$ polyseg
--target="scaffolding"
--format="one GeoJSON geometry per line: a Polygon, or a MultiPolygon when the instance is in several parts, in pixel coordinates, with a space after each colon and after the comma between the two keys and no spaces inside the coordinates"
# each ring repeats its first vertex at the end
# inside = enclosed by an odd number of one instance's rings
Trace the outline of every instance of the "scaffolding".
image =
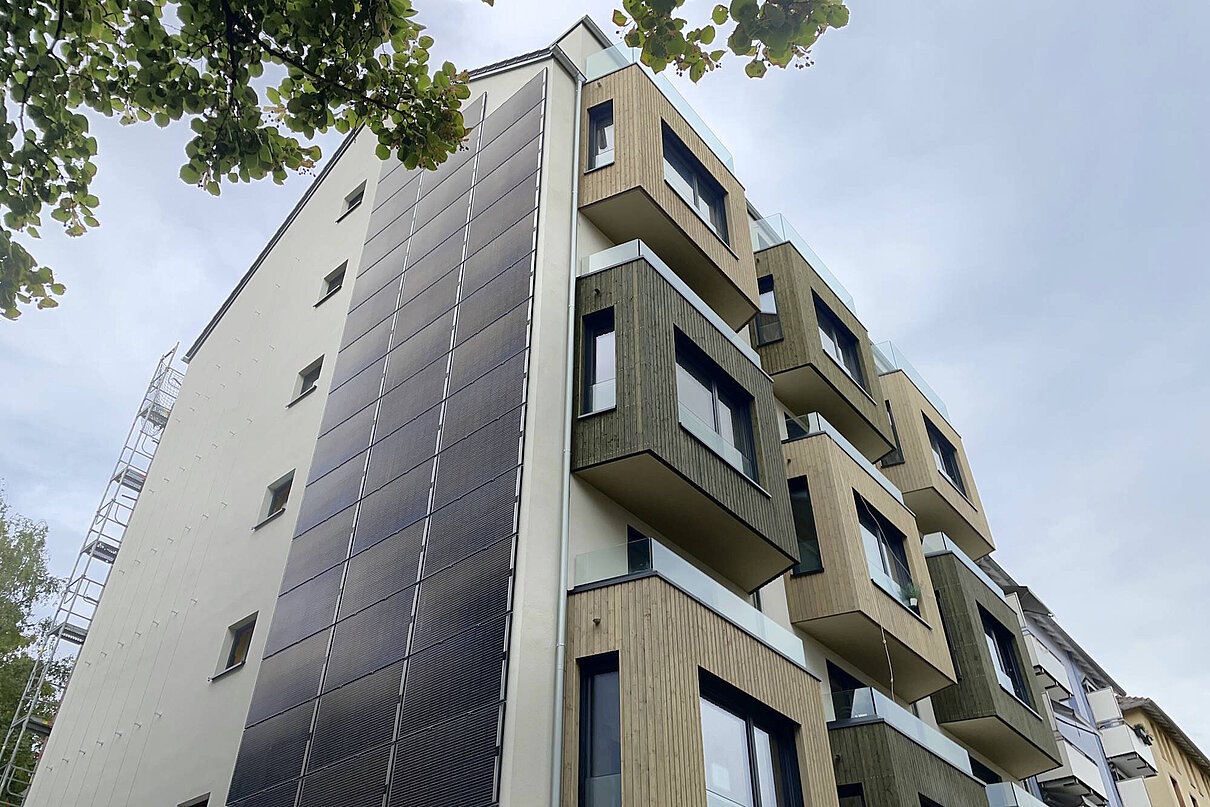
{"type": "Polygon", "coordinates": [[[71,573],[64,588],[54,617],[49,621],[37,645],[32,670],[0,752],[0,806],[9,807],[21,805],[30,786],[39,756],[51,731],[57,709],[67,686],[79,648],[83,645],[137,501],[181,385],[183,372],[173,368],[177,346],[161,358],[150,382],[71,573]]]}

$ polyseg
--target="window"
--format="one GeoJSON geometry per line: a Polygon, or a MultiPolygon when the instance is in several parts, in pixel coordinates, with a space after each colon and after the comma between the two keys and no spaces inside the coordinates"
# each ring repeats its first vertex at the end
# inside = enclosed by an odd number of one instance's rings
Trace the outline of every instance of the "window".
{"type": "Polygon", "coordinates": [[[257,527],[284,512],[291,488],[294,471],[292,471],[270,485],[267,490],[261,516],[261,520],[257,527]]]}
{"type": "Polygon", "coordinates": [[[854,491],[854,496],[863,543],[872,580],[918,614],[920,593],[911,575],[905,551],[905,536],[871,506],[864,498],[854,491]]]}
{"type": "Polygon", "coordinates": [[[614,163],[614,130],[613,107],[612,100],[593,107],[589,111],[589,133],[590,137],[588,163],[589,169],[599,168],[614,163]]]}
{"type": "Polygon", "coordinates": [[[974,776],[985,784],[997,784],[1003,781],[1001,777],[985,765],[972,757],[970,761],[971,766],[974,776]]]}
{"type": "Polygon", "coordinates": [[[725,206],[726,193],[719,184],[690,152],[684,144],[664,124],[663,131],[664,178],[685,202],[691,206],[724,243],[729,243],[725,206]]]}
{"type": "Polygon", "coordinates": [[[320,357],[299,372],[290,405],[314,391],[317,387],[322,368],[323,357],[320,357]]]}
{"type": "Polygon", "coordinates": [[[859,783],[838,786],[839,807],[865,807],[863,786],[859,783]]]}
{"type": "Polygon", "coordinates": [[[903,464],[905,461],[892,410],[889,401],[884,401],[885,407],[891,427],[894,444],[894,449],[886,454],[881,460],[881,466],[886,467],[896,465],[903,464]]]}
{"type": "MultiPolygon", "coordinates": [[[[858,679],[828,660],[826,666],[835,720],[846,720],[854,717],[854,708],[858,692],[866,689],[866,685],[858,679]]],[[[858,717],[866,704],[857,704],[858,717]]],[[[868,703],[869,698],[863,698],[868,703]]]]}
{"type": "Polygon", "coordinates": [[[180,804],[178,807],[206,807],[209,803],[209,794],[194,798],[180,804]]]}
{"type": "Polygon", "coordinates": [[[703,694],[700,700],[707,800],[708,807],[801,807],[801,795],[792,732],[765,709],[721,683],[703,680],[703,694]]]}
{"type": "Polygon", "coordinates": [[[347,260],[339,266],[324,278],[319,301],[316,304],[317,306],[328,299],[342,288],[347,268],[347,260]]]}
{"type": "Polygon", "coordinates": [[[621,807],[621,747],[619,671],[617,654],[581,659],[581,702],[579,780],[579,807],[621,807]]]}
{"type": "Polygon", "coordinates": [[[341,214],[337,220],[341,220],[360,205],[364,199],[366,183],[364,181],[359,185],[345,197],[341,214]]]}
{"type": "Polygon", "coordinates": [[[926,416],[924,420],[933,456],[937,470],[955,486],[964,497],[967,496],[955,448],[926,416]]]}
{"type": "Polygon", "coordinates": [[[631,526],[627,527],[627,574],[635,574],[652,570],[651,547],[651,539],[631,526]]]}
{"type": "Polygon", "coordinates": [[[823,567],[808,485],[806,477],[796,477],[789,480],[790,501],[801,561],[793,569],[793,574],[805,574],[822,571],[823,567]]]}
{"type": "Polygon", "coordinates": [[[758,346],[764,345],[781,340],[784,336],[778,312],[774,287],[774,279],[771,274],[758,278],[759,304],[759,310],[755,319],[755,328],[756,342],[758,346]]]}
{"type": "Polygon", "coordinates": [[[220,674],[233,670],[243,665],[247,659],[256,623],[256,613],[228,628],[227,636],[220,674]]]}
{"type": "Polygon", "coordinates": [[[584,319],[584,379],[583,412],[589,414],[614,408],[616,401],[616,370],[614,308],[609,308],[587,315],[584,319]]]}
{"type": "Polygon", "coordinates": [[[1170,776],[1171,783],[1180,807],[1185,807],[1185,802],[1177,781],[1175,778],[1170,776]]]}
{"type": "Polygon", "coordinates": [[[934,801],[926,797],[922,794],[918,794],[919,799],[920,807],[941,807],[941,805],[934,801]]]}
{"type": "Polygon", "coordinates": [[[816,295],[814,300],[821,342],[825,352],[860,386],[868,391],[860,362],[857,338],[816,295]]]}
{"type": "Polygon", "coordinates": [[[1001,686],[1027,704],[1031,703],[1028,689],[1017,651],[1013,634],[979,605],[979,610],[986,641],[996,672],[997,678],[1001,686]]]}
{"type": "Polygon", "coordinates": [[[680,423],[687,429],[723,457],[727,462],[753,480],[758,480],[751,414],[751,398],[728,377],[694,345],[678,331],[676,335],[676,380],[680,423]]]}

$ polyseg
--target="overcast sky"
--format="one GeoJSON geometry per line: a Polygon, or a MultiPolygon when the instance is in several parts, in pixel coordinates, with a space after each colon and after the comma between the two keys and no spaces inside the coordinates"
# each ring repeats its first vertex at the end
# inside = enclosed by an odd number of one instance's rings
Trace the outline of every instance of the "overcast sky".
{"type": "MultiPolygon", "coordinates": [[[[1116,0],[1094,4],[849,0],[853,20],[815,48],[816,67],[750,81],[737,60],[683,92],[731,150],[749,199],[764,213],[784,212],[856,297],[858,312],[875,340],[894,339],[944,399],[969,455],[1005,568],[1039,594],[1071,634],[1132,694],[1152,696],[1210,753],[1210,577],[1204,524],[1210,451],[1210,287],[1206,237],[1210,232],[1210,52],[1202,41],[1210,27],[1210,4],[1189,1],[1141,6],[1116,0]]],[[[226,189],[218,200],[177,180],[186,129],[123,128],[104,120],[93,128],[102,149],[96,187],[103,227],[80,240],[48,235],[35,249],[69,288],[60,308],[0,323],[0,471],[15,509],[48,522],[55,571],[67,574],[157,358],[176,342],[191,343],[301,194],[309,178],[226,189]]],[[[442,55],[467,68],[545,45],[587,9],[609,33],[611,4],[498,0],[494,10],[475,0],[417,0],[442,55]]],[[[689,10],[705,15],[712,4],[692,1],[689,10]]]]}

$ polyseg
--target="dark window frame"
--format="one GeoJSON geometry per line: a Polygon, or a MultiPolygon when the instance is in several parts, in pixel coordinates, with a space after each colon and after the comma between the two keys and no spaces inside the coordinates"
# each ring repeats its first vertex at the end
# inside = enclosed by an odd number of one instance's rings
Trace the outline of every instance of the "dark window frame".
{"type": "Polygon", "coordinates": [[[889,421],[891,428],[894,444],[894,448],[883,457],[880,461],[881,467],[887,467],[904,464],[905,460],[891,405],[889,400],[885,400],[884,402],[889,421]]]}
{"type": "Polygon", "coordinates": [[[796,741],[797,725],[762,702],[704,670],[699,670],[699,701],[705,701],[745,722],[745,740],[749,757],[748,762],[751,791],[754,807],[804,807],[796,741]],[[782,804],[766,805],[762,803],[759,791],[758,766],[755,737],[756,728],[765,733],[770,738],[775,785],[779,787],[782,804]]]}
{"type": "Polygon", "coordinates": [[[868,394],[870,390],[867,380],[867,374],[861,355],[859,339],[854,332],[845,325],[835,313],[818,295],[812,293],[821,347],[828,356],[864,391],[868,394]],[[828,348],[829,341],[836,346],[836,354],[828,348]]]}
{"type": "Polygon", "coordinates": [[[754,320],[755,339],[757,346],[764,346],[784,339],[784,331],[781,324],[776,297],[776,284],[772,274],[758,277],[759,309],[754,320]]]}
{"type": "Polygon", "coordinates": [[[849,783],[837,786],[838,801],[841,807],[865,807],[864,791],[862,783],[849,783]]]}
{"type": "Polygon", "coordinates": [[[348,269],[348,261],[346,260],[339,265],[323,278],[323,286],[320,298],[314,305],[317,307],[324,302],[333,296],[343,288],[348,269]]]}
{"type": "MultiPolygon", "coordinates": [[[[917,604],[914,606],[902,599],[899,600],[905,607],[920,616],[920,599],[923,593],[919,588],[911,568],[906,552],[907,537],[892,523],[859,493],[854,489],[854,505],[858,515],[859,527],[871,533],[877,542],[879,553],[879,561],[884,573],[903,590],[904,597],[908,596],[912,588],[917,591],[917,604]]],[[[867,552],[867,562],[871,560],[867,552]]]]}
{"type": "Polygon", "coordinates": [[[662,122],[663,159],[665,180],[673,189],[720,239],[725,244],[730,246],[729,227],[726,210],[727,192],[667,124],[662,122]],[[685,192],[667,176],[670,170],[689,188],[685,192]]]}
{"type": "Polygon", "coordinates": [[[337,219],[338,223],[360,206],[364,201],[367,183],[364,180],[345,196],[342,205],[342,210],[337,219]]]}
{"type": "Polygon", "coordinates": [[[792,576],[815,574],[824,571],[818,535],[818,531],[815,523],[808,479],[804,475],[787,480],[790,495],[792,515],[801,560],[792,569],[792,576]],[[808,560],[808,552],[804,551],[804,543],[810,551],[811,560],[808,560]],[[800,488],[801,495],[795,496],[800,488]]]}
{"type": "Polygon", "coordinates": [[[246,663],[250,649],[252,639],[257,621],[256,614],[252,617],[228,628],[231,639],[224,670],[231,670],[246,663]]]}
{"type": "Polygon", "coordinates": [[[613,306],[584,315],[582,320],[583,334],[583,361],[581,414],[586,415],[607,411],[616,408],[617,363],[616,358],[617,345],[615,312],[613,306]],[[599,344],[598,340],[607,336],[612,336],[613,353],[612,358],[611,377],[607,379],[598,378],[600,359],[598,352],[599,344]],[[597,406],[595,389],[610,381],[612,382],[612,393],[606,403],[597,406]]]}
{"type": "Polygon", "coordinates": [[[1021,655],[1014,633],[987,611],[982,605],[978,605],[978,609],[985,641],[993,666],[998,673],[1002,673],[1008,680],[1011,686],[1005,687],[1003,681],[998,681],[1003,688],[1028,706],[1033,707],[1024,667],[1021,660],[1021,655]]]}
{"type": "Polygon", "coordinates": [[[591,107],[588,111],[588,167],[589,171],[605,167],[614,163],[616,146],[616,129],[613,111],[613,101],[611,99],[591,107]]]}
{"type": "Polygon", "coordinates": [[[753,413],[754,398],[713,361],[703,350],[677,328],[675,332],[675,371],[683,371],[690,380],[709,392],[712,398],[712,423],[702,422],[703,427],[711,429],[715,435],[742,457],[739,465],[709,444],[703,435],[698,434],[696,427],[689,425],[680,417],[681,399],[681,373],[677,372],[676,391],[678,402],[678,419],[684,428],[722,456],[724,460],[754,483],[759,484],[760,472],[756,448],[756,434],[753,413]],[[731,424],[731,440],[724,434],[723,411],[731,424]]]}
{"type": "Polygon", "coordinates": [[[924,422],[936,470],[952,484],[964,497],[968,495],[956,447],[922,411],[924,422]]]}
{"type": "Polygon", "coordinates": [[[265,515],[266,520],[284,512],[290,496],[294,474],[293,470],[282,479],[269,486],[268,492],[267,511],[265,515]]]}
{"type": "MultiPolygon", "coordinates": [[[[578,743],[578,781],[577,802],[580,807],[602,807],[602,805],[590,805],[587,790],[590,777],[589,772],[592,766],[592,757],[594,724],[592,718],[593,712],[594,682],[601,676],[610,675],[617,676],[617,715],[618,737],[617,775],[621,775],[621,689],[619,655],[616,651],[578,659],[580,682],[580,721],[578,743]]],[[[619,788],[619,806],[621,792],[619,788]]]]}

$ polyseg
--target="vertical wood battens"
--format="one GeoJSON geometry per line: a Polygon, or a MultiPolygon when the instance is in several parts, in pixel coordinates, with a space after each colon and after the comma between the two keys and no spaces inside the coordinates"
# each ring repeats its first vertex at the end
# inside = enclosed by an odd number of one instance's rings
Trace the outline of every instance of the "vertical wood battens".
{"type": "Polygon", "coordinates": [[[835,788],[819,681],[658,577],[649,577],[569,595],[568,660],[566,670],[563,807],[577,806],[580,680],[578,658],[615,651],[619,658],[621,706],[623,806],[706,807],[706,796],[700,710],[700,670],[710,672],[796,723],[795,738],[805,806],[835,803],[835,788]]]}

